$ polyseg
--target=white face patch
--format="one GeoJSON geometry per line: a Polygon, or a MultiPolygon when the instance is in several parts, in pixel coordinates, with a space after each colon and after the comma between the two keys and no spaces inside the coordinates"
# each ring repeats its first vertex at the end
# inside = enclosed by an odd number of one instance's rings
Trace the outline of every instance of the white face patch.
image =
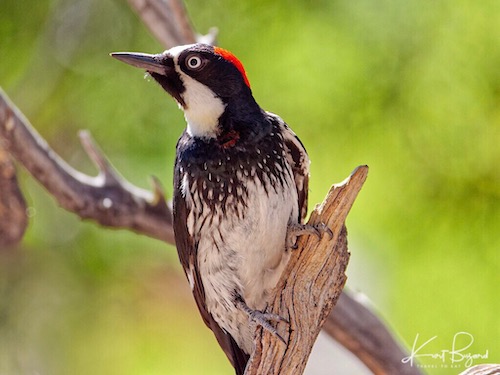
{"type": "Polygon", "coordinates": [[[183,109],[187,123],[187,131],[191,136],[207,138],[213,138],[217,136],[218,125],[218,121],[225,109],[225,105],[221,99],[217,97],[213,91],[203,84],[186,74],[180,69],[178,59],[179,55],[185,50],[194,45],[187,45],[183,46],[178,46],[164,52],[173,56],[175,69],[183,83],[185,88],[182,97],[187,107],[183,109]]]}
{"type": "Polygon", "coordinates": [[[179,55],[185,50],[194,46],[196,45],[194,44],[188,44],[190,45],[186,45],[176,46],[168,50],[164,51],[165,54],[169,53],[168,54],[174,57],[175,62],[177,65],[177,60],[179,55]]]}
{"type": "Polygon", "coordinates": [[[187,123],[187,131],[191,136],[211,138],[217,136],[218,124],[219,117],[224,113],[225,108],[225,104],[206,86],[181,72],[181,78],[183,81],[186,90],[182,95],[186,105],[184,112],[187,123]]]}

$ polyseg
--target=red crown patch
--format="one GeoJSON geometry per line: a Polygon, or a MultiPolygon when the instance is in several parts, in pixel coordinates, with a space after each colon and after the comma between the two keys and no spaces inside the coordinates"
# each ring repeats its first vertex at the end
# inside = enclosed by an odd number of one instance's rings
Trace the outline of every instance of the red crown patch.
{"type": "Polygon", "coordinates": [[[248,79],[244,68],[242,63],[241,62],[236,56],[229,51],[219,47],[214,47],[214,52],[233,64],[240,72],[243,77],[246,84],[250,89],[250,84],[248,79]]]}

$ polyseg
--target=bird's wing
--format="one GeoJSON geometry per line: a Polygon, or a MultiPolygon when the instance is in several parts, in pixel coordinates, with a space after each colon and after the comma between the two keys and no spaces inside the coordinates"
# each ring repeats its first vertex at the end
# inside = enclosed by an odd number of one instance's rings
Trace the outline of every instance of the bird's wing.
{"type": "Polygon", "coordinates": [[[173,200],[174,222],[174,228],[176,245],[180,261],[190,284],[194,298],[204,322],[213,332],[219,344],[225,353],[235,369],[237,375],[243,375],[249,356],[240,349],[230,334],[224,331],[215,321],[210,313],[207,309],[205,301],[205,293],[198,266],[197,257],[197,244],[193,237],[189,232],[187,225],[189,210],[182,192],[182,183],[184,176],[182,176],[177,161],[174,175],[175,187],[173,200]]]}
{"type": "Polygon", "coordinates": [[[292,168],[298,196],[299,214],[299,222],[301,223],[304,221],[307,214],[308,195],[309,173],[309,169],[310,161],[305,148],[300,140],[292,130],[281,120],[282,132],[286,148],[288,152],[287,156],[292,168]]]}

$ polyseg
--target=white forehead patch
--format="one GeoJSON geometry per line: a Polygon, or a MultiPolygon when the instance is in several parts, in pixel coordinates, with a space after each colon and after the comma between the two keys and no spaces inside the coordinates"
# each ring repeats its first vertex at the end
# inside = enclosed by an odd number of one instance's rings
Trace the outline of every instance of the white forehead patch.
{"type": "Polygon", "coordinates": [[[181,94],[187,108],[182,108],[187,122],[187,131],[192,137],[213,138],[217,136],[218,130],[218,121],[225,109],[225,104],[209,87],[194,79],[181,70],[178,59],[180,54],[187,49],[193,47],[195,44],[174,47],[164,52],[173,57],[175,69],[184,85],[185,91],[181,94]]]}
{"type": "Polygon", "coordinates": [[[188,45],[184,45],[172,47],[172,48],[163,52],[166,54],[167,54],[171,55],[174,59],[174,60],[177,65],[179,55],[185,50],[194,46],[196,45],[194,44],[190,44],[188,45]]]}

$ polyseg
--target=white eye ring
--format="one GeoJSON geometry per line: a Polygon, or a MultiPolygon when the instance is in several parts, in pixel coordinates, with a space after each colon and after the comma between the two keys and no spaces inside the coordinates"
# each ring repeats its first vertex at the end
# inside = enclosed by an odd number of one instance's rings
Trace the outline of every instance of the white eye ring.
{"type": "Polygon", "coordinates": [[[202,65],[202,59],[198,56],[192,56],[187,58],[187,67],[190,69],[194,70],[199,69],[202,65]]]}

